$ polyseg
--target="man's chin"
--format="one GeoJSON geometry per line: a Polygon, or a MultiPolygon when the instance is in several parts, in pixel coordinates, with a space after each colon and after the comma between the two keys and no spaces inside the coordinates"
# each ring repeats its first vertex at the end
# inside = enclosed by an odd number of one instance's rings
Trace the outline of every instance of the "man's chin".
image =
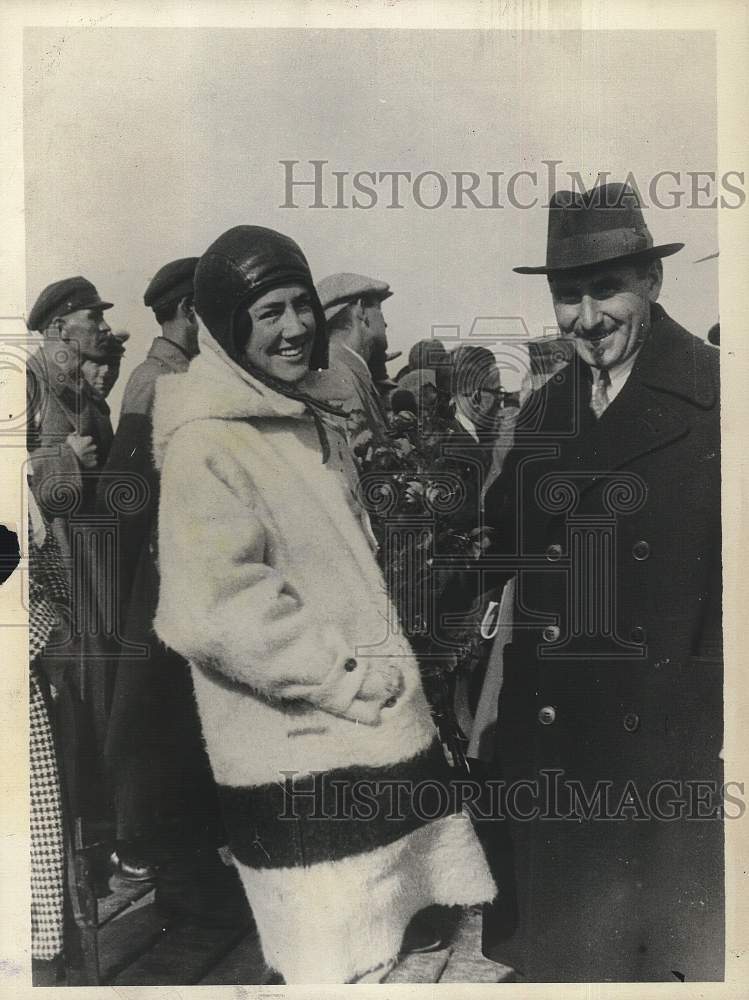
{"type": "Polygon", "coordinates": [[[608,367],[618,362],[620,352],[614,335],[610,334],[605,337],[595,340],[579,337],[574,338],[575,347],[579,356],[589,365],[595,367],[608,367]]]}

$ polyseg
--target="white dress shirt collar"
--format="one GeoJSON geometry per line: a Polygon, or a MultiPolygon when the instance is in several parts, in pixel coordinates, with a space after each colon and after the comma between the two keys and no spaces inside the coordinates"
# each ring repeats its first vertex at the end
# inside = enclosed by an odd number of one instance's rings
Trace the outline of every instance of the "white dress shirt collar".
{"type": "MultiPolygon", "coordinates": [[[[641,347],[623,362],[619,364],[611,366],[608,370],[610,379],[610,383],[607,389],[607,395],[609,404],[612,402],[623,388],[633,368],[641,347]]],[[[600,369],[595,368],[591,368],[594,385],[600,379],[600,369]]]]}

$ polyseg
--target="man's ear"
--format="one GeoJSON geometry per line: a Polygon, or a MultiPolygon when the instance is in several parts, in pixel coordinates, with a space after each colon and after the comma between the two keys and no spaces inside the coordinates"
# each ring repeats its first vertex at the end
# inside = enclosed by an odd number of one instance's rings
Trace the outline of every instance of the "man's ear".
{"type": "Polygon", "coordinates": [[[179,311],[186,319],[191,320],[194,318],[194,305],[190,296],[186,296],[179,300],[178,307],[179,311]]]}
{"type": "Polygon", "coordinates": [[[659,258],[650,263],[647,274],[649,301],[656,302],[659,296],[663,280],[663,267],[661,259],[659,258]]]}
{"type": "Polygon", "coordinates": [[[355,319],[367,326],[369,326],[369,322],[364,304],[364,300],[360,298],[352,305],[352,312],[355,319]]]}
{"type": "Polygon", "coordinates": [[[64,317],[55,317],[51,322],[46,329],[46,333],[60,339],[61,341],[66,342],[70,339],[67,330],[67,328],[64,317]]]}

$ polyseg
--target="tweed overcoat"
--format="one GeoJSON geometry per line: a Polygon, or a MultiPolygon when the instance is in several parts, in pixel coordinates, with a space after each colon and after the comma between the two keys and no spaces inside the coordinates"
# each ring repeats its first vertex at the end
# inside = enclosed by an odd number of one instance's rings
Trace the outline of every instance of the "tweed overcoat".
{"type": "Polygon", "coordinates": [[[516,795],[513,826],[519,912],[519,924],[511,937],[501,909],[490,911],[485,924],[485,951],[533,981],[716,980],[723,976],[723,827],[713,793],[722,781],[723,688],[722,683],[719,354],[653,306],[651,331],[622,390],[597,422],[590,412],[591,378],[587,367],[574,360],[528,400],[518,424],[514,451],[486,498],[486,515],[498,531],[496,550],[518,561],[513,641],[505,650],[497,732],[497,763],[506,782],[537,782],[516,795]],[[706,782],[702,803],[690,782],[706,782]],[[593,806],[588,812],[575,790],[582,789],[593,806]]]}
{"type": "Polygon", "coordinates": [[[113,432],[108,407],[94,400],[86,383],[81,380],[77,387],[61,368],[39,351],[30,357],[27,366],[27,443],[35,493],[41,509],[52,526],[65,558],[70,558],[70,517],[80,518],[93,513],[98,476],[107,459],[113,438],[113,432]],[[97,449],[95,469],[83,469],[66,439],[72,433],[91,437],[97,449]]]}

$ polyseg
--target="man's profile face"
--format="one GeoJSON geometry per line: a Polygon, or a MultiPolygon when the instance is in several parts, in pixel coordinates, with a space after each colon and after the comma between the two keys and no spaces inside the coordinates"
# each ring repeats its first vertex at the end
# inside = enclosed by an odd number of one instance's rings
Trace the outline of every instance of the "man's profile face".
{"type": "Polygon", "coordinates": [[[97,397],[106,398],[116,382],[120,372],[120,360],[100,362],[86,358],[81,365],[81,373],[97,397]]]}
{"type": "Polygon", "coordinates": [[[98,362],[90,359],[85,359],[81,365],[81,371],[86,381],[93,390],[96,395],[104,397],[106,393],[107,377],[107,364],[98,362]]]}
{"type": "Polygon", "coordinates": [[[500,374],[498,368],[492,367],[485,370],[470,393],[461,394],[459,401],[461,408],[472,421],[479,431],[488,431],[492,429],[501,407],[502,393],[500,374]]]}
{"type": "Polygon", "coordinates": [[[638,349],[650,326],[650,305],[657,300],[662,280],[661,266],[658,260],[637,270],[636,266],[623,264],[582,269],[574,272],[550,275],[549,283],[558,324],[562,336],[573,341],[582,361],[596,368],[608,368],[626,361],[638,349]]]}
{"type": "Polygon", "coordinates": [[[386,351],[388,345],[386,332],[387,324],[383,315],[380,302],[377,300],[364,300],[362,304],[368,329],[368,339],[372,348],[376,346],[380,347],[382,351],[386,351]]]}
{"type": "Polygon", "coordinates": [[[74,345],[79,355],[96,355],[101,353],[107,343],[112,330],[104,318],[103,310],[99,308],[78,310],[63,317],[63,326],[67,341],[74,345]]]}

